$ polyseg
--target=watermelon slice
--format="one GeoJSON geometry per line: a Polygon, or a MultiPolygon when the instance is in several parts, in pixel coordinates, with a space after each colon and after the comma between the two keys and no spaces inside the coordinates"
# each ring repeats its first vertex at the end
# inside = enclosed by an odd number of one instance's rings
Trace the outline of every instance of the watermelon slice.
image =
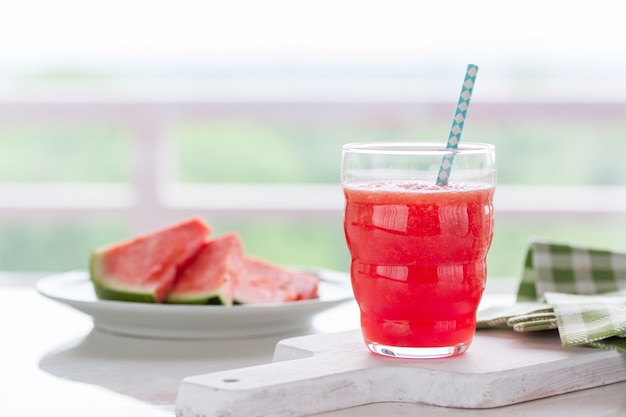
{"type": "Polygon", "coordinates": [[[235,302],[241,304],[273,303],[318,298],[318,291],[319,279],[316,275],[284,268],[265,261],[248,256],[244,256],[245,272],[240,275],[234,294],[235,302]]]}
{"type": "Polygon", "coordinates": [[[179,270],[174,287],[165,300],[169,303],[202,304],[216,304],[229,306],[233,304],[234,289],[240,274],[244,267],[243,260],[243,245],[238,235],[233,232],[225,235],[206,241],[196,255],[191,259],[189,263],[179,270]]]}
{"type": "Polygon", "coordinates": [[[194,218],[158,231],[127,241],[96,249],[91,255],[90,264],[90,273],[96,294],[101,299],[144,302],[162,302],[173,286],[178,267],[183,264],[199,250],[212,228],[199,219],[194,218]]]}

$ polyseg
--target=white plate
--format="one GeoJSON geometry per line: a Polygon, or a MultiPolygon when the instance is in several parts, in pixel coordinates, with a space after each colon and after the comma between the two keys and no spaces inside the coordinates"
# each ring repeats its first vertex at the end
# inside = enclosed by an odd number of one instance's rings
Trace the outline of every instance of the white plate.
{"type": "Polygon", "coordinates": [[[247,337],[282,333],[308,327],[314,315],[322,311],[352,299],[349,277],[347,273],[325,270],[313,270],[320,278],[319,299],[260,305],[242,305],[230,306],[158,304],[99,300],[96,296],[87,271],[73,271],[44,278],[38,281],[36,288],[43,295],[51,299],[70,306],[92,317],[95,328],[114,333],[139,337],[178,339],[212,339],[238,337],[247,337]]]}

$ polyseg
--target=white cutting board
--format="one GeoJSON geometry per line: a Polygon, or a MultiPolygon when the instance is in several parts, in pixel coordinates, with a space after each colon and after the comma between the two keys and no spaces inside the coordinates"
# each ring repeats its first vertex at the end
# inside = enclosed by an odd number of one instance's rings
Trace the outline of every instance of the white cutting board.
{"type": "Polygon", "coordinates": [[[615,351],[585,347],[563,348],[556,332],[515,333],[509,330],[479,330],[468,352],[458,357],[443,359],[405,359],[385,358],[370,353],[364,345],[359,331],[313,335],[282,340],[275,349],[274,363],[189,377],[182,381],[176,403],[176,417],[220,416],[271,417],[307,415],[371,403],[394,401],[462,408],[493,408],[626,380],[626,356],[615,351]]]}

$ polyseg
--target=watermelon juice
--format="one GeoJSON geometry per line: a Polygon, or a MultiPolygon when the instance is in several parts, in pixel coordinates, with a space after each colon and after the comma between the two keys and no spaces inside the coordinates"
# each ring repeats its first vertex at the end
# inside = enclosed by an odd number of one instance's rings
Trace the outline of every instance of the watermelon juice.
{"type": "Polygon", "coordinates": [[[343,186],[346,200],[344,227],[347,244],[352,257],[351,276],[354,294],[361,311],[361,324],[364,340],[371,350],[384,355],[406,357],[436,357],[453,356],[464,352],[471,342],[475,331],[475,314],[486,283],[486,257],[493,233],[493,184],[476,182],[451,184],[445,186],[407,181],[382,181],[343,186]]]}

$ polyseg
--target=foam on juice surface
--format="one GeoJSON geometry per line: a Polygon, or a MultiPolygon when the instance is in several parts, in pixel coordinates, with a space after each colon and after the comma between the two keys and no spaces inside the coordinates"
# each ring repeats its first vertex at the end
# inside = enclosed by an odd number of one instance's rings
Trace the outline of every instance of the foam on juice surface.
{"type": "Polygon", "coordinates": [[[477,182],[457,183],[453,183],[443,186],[429,182],[421,181],[407,181],[387,181],[360,183],[347,186],[345,188],[361,191],[374,192],[397,193],[431,193],[454,192],[462,192],[486,189],[492,187],[490,184],[477,182]]]}

